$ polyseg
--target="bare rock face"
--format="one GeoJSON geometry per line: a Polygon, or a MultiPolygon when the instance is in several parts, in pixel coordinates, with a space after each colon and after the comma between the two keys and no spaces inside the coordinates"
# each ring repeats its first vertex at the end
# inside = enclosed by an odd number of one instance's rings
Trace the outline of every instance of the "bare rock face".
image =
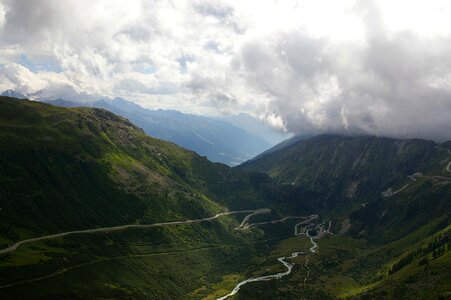
{"type": "Polygon", "coordinates": [[[351,199],[355,198],[357,190],[358,190],[359,182],[357,181],[352,181],[345,193],[346,198],[351,199]]]}

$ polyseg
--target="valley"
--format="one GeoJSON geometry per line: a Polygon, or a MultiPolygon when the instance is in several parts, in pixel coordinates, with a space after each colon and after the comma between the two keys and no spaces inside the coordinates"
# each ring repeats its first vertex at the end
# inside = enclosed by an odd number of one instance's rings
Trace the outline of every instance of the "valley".
{"type": "Polygon", "coordinates": [[[308,265],[309,261],[309,255],[317,253],[319,246],[314,240],[319,239],[326,233],[331,234],[329,231],[323,228],[324,222],[315,226],[310,222],[318,217],[317,215],[313,215],[306,220],[298,223],[295,226],[295,236],[305,235],[309,239],[312,246],[308,250],[308,252],[302,251],[292,252],[289,256],[276,258],[287,270],[284,272],[268,275],[257,277],[253,277],[245,280],[238,283],[230,293],[218,299],[219,300],[223,300],[228,298],[238,293],[241,287],[249,283],[256,282],[261,282],[280,279],[291,274],[294,264],[287,261],[289,261],[302,255],[306,255],[305,260],[304,266],[307,270],[307,274],[304,280],[304,285],[308,279],[310,275],[310,270],[308,265]],[[299,233],[298,231],[298,226],[308,223],[299,233]],[[315,236],[310,235],[310,231],[314,229],[318,232],[315,236]]]}
{"type": "MultiPolygon", "coordinates": [[[[294,236],[300,236],[305,235],[309,240],[312,246],[307,251],[293,252],[289,257],[280,257],[276,259],[288,269],[284,272],[247,279],[241,282],[228,294],[218,299],[219,300],[226,299],[236,294],[243,285],[254,282],[277,280],[290,274],[295,264],[287,262],[301,255],[306,255],[304,266],[308,271],[303,283],[305,283],[308,279],[310,272],[308,265],[310,255],[317,253],[319,247],[315,240],[319,239],[325,234],[333,234],[329,231],[330,225],[327,231],[324,227],[325,222],[320,223],[315,225],[312,221],[318,219],[318,215],[304,216],[289,216],[281,219],[255,223],[249,222],[250,218],[256,215],[263,214],[268,214],[272,210],[265,208],[260,209],[250,210],[234,211],[219,213],[214,216],[201,219],[137,225],[135,224],[104,228],[89,229],[85,230],[68,232],[25,240],[19,242],[7,248],[0,250],[0,255],[12,252],[16,250],[22,245],[40,241],[59,238],[74,234],[86,234],[105,233],[117,231],[122,231],[130,229],[145,229],[155,227],[192,224],[209,221],[211,221],[222,216],[247,213],[240,225],[234,230],[246,230],[252,227],[259,226],[266,224],[275,224],[292,219],[306,219],[294,225],[294,236]],[[314,229],[317,233],[313,236],[309,233],[314,229]],[[299,228],[300,225],[305,225],[300,231],[299,228]]],[[[48,279],[63,274],[72,270],[99,263],[123,258],[140,257],[155,255],[161,256],[175,254],[178,252],[160,252],[158,253],[144,254],[100,259],[62,269],[52,274],[0,286],[0,290],[24,284],[48,279]]],[[[210,250],[221,246],[212,246],[210,247],[192,249],[189,251],[201,251],[206,249],[210,250]]]]}
{"type": "Polygon", "coordinates": [[[448,297],[451,291],[449,237],[451,214],[450,142],[439,144],[424,140],[403,140],[375,137],[351,137],[324,135],[292,141],[235,168],[211,162],[193,152],[149,136],[132,123],[103,109],[58,107],[31,101],[0,97],[0,295],[2,299],[113,299],[374,299],[448,297]]]}
{"type": "Polygon", "coordinates": [[[451,1],[387,1],[365,0],[333,1],[265,1],[207,0],[170,1],[0,0],[0,300],[451,300],[451,1]]]}

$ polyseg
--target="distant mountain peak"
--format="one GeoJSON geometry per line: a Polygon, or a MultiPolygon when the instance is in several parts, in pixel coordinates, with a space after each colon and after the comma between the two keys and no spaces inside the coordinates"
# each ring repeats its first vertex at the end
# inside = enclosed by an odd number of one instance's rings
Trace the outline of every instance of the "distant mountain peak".
{"type": "Polygon", "coordinates": [[[65,101],[45,101],[51,104],[70,107],[77,106],[85,106],[103,108],[128,119],[144,130],[148,134],[157,138],[169,141],[207,157],[212,161],[235,165],[248,159],[267,149],[271,146],[268,142],[257,134],[246,131],[243,127],[237,126],[224,120],[183,113],[175,110],[165,110],[161,109],[153,110],[145,108],[133,102],[128,101],[122,98],[116,98],[112,99],[104,98],[91,103],[80,103],[65,101]]]}
{"type": "Polygon", "coordinates": [[[27,99],[27,96],[19,92],[17,92],[11,89],[9,89],[5,91],[1,94],[1,96],[17,98],[18,99],[27,99]]]}

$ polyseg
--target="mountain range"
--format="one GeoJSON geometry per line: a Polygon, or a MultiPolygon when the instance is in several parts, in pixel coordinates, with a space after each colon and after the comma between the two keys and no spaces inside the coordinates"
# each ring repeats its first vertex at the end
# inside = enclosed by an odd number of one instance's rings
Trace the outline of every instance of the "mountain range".
{"type": "Polygon", "coordinates": [[[298,136],[237,167],[211,162],[206,158],[172,143],[151,137],[136,124],[103,108],[81,107],[67,108],[34,101],[22,101],[9,97],[0,97],[0,295],[2,299],[226,299],[416,299],[447,299],[451,294],[451,262],[449,235],[451,227],[451,142],[441,143],[416,139],[401,140],[381,137],[325,135],[309,137],[298,136]]]}
{"type": "Polygon", "coordinates": [[[59,106],[72,107],[82,106],[103,108],[128,119],[141,128],[148,134],[154,137],[171,142],[196,152],[215,162],[219,162],[234,166],[251,158],[265,150],[284,138],[286,135],[279,133],[252,117],[244,114],[225,118],[216,118],[192,115],[172,110],[150,110],[120,98],[81,103],[68,101],[60,99],[54,100],[44,100],[44,102],[59,106]]]}
{"type": "Polygon", "coordinates": [[[12,90],[2,92],[3,96],[25,99],[29,97],[34,100],[64,107],[94,107],[106,109],[128,119],[141,128],[148,134],[154,137],[171,142],[196,152],[212,161],[224,163],[233,166],[250,159],[291,135],[279,132],[248,114],[233,115],[225,117],[207,117],[188,114],[173,110],[153,110],[144,108],[134,103],[121,98],[109,99],[104,99],[96,101],[70,101],[63,99],[40,98],[40,92],[29,96],[12,90]]]}
{"type": "Polygon", "coordinates": [[[19,92],[17,92],[13,90],[9,89],[9,90],[4,91],[0,96],[10,97],[18,99],[27,99],[27,96],[19,92]]]}

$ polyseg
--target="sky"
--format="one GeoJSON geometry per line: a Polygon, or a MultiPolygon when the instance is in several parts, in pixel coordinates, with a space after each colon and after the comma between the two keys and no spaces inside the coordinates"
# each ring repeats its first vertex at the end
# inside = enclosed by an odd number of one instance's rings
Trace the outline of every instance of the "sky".
{"type": "Polygon", "coordinates": [[[0,90],[11,89],[38,97],[88,101],[104,98],[122,97],[148,108],[173,109],[203,115],[225,115],[248,113],[282,131],[305,134],[331,133],[348,134],[364,134],[405,138],[425,138],[440,141],[451,140],[451,2],[446,0],[380,0],[376,1],[334,0],[263,0],[259,1],[241,0],[212,1],[138,0],[0,0],[0,90]]]}

